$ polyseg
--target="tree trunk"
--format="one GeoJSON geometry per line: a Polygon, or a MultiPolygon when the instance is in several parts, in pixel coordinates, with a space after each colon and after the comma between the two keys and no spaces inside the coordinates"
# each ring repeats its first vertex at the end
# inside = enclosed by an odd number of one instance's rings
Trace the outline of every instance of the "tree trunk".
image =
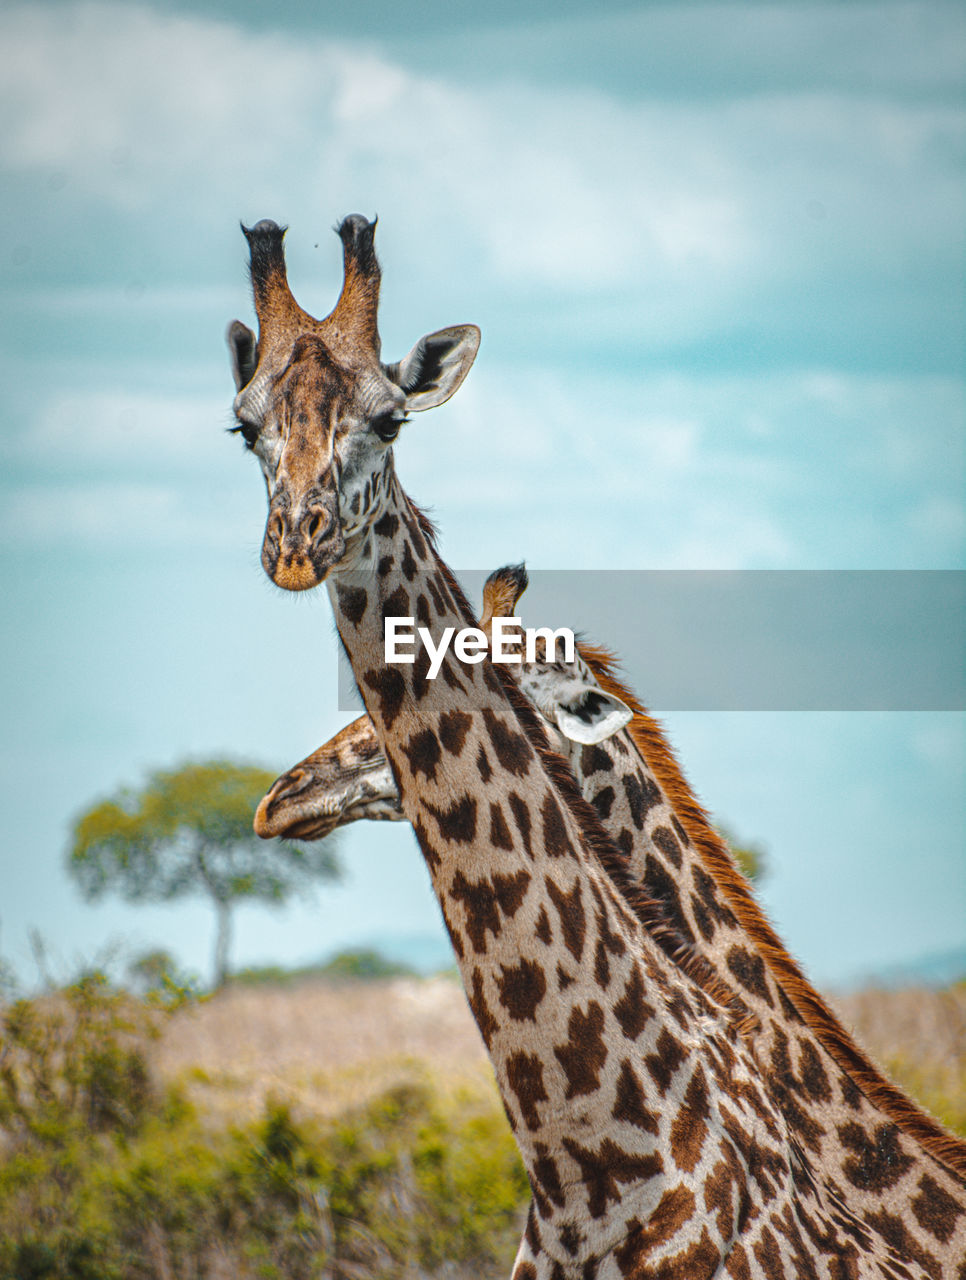
{"type": "Polygon", "coordinates": [[[229,973],[228,969],[231,926],[231,904],[227,901],[215,901],[217,924],[214,958],[214,985],[217,990],[228,981],[229,973]]]}

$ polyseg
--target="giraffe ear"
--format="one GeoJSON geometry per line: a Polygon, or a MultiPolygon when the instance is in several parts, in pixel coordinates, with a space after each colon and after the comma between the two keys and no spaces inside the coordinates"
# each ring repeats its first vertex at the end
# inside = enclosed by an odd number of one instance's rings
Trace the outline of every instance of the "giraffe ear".
{"type": "Polygon", "coordinates": [[[555,710],[555,719],[560,730],[566,738],[585,745],[589,745],[603,741],[624,728],[633,717],[632,711],[623,701],[595,686],[587,685],[567,703],[557,703],[555,710]]]}
{"type": "Polygon", "coordinates": [[[232,369],[237,391],[241,389],[251,380],[257,365],[257,341],[254,332],[238,320],[233,320],[229,326],[226,337],[230,352],[232,369]]]}
{"type": "Polygon", "coordinates": [[[438,406],[450,398],[459,387],[473,363],[480,343],[480,330],[471,324],[444,329],[423,337],[402,361],[385,367],[385,372],[407,395],[407,411],[419,412],[438,406]]]}

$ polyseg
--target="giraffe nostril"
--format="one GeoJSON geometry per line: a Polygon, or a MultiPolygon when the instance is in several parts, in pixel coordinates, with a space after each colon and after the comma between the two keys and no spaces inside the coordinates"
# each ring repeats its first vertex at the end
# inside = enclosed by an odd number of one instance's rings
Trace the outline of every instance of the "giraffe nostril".
{"type": "Polygon", "coordinates": [[[308,513],[302,523],[302,529],[307,540],[312,543],[325,536],[329,529],[330,522],[324,510],[314,509],[308,513]]]}
{"type": "Polygon", "coordinates": [[[275,512],[270,517],[268,522],[267,531],[269,537],[280,545],[283,539],[285,528],[283,519],[279,513],[275,512]]]}

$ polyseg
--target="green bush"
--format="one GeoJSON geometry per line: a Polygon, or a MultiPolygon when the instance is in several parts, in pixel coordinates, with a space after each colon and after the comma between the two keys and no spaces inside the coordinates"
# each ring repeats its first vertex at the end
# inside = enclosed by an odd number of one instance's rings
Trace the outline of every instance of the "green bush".
{"type": "Polygon", "coordinates": [[[331,978],[347,978],[367,980],[399,976],[411,976],[415,973],[411,967],[401,962],[390,960],[374,949],[362,948],[339,952],[316,970],[320,975],[331,978]]]}
{"type": "Polygon", "coordinates": [[[0,1013],[5,1050],[0,1075],[0,1277],[16,1280],[140,1280],[162,1276],[314,1279],[323,1274],[391,1279],[414,1275],[504,1276],[515,1252],[529,1189],[497,1099],[483,1092],[444,1096],[427,1078],[404,1082],[332,1121],[295,1117],[283,1100],[271,1101],[256,1120],[228,1129],[198,1115],[177,1090],[162,1090],[150,1078],[150,1048],[162,1015],[155,1004],[112,989],[99,977],[35,1000],[21,1000],[0,1013]]]}

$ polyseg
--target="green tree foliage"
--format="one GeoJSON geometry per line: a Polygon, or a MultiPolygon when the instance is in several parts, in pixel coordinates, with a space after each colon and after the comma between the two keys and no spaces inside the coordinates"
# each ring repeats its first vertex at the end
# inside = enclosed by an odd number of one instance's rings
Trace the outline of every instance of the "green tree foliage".
{"type": "Polygon", "coordinates": [[[717,831],[727,844],[739,869],[745,877],[755,885],[760,884],[767,873],[767,856],[764,847],[757,843],[740,842],[729,829],[721,824],[716,824],[717,831]]]}
{"type": "Polygon", "coordinates": [[[308,890],[316,881],[336,878],[340,871],[330,838],[307,846],[281,841],[262,841],[253,833],[252,822],[257,802],[274,781],[274,773],[227,760],[212,760],[154,772],[140,789],[125,788],[83,813],[75,823],[68,858],[69,869],[85,898],[92,901],[113,893],[130,902],[163,902],[186,896],[203,895],[213,904],[217,918],[214,969],[215,983],[220,986],[228,976],[232,908],[244,900],[281,905],[291,894],[308,890]]]}

